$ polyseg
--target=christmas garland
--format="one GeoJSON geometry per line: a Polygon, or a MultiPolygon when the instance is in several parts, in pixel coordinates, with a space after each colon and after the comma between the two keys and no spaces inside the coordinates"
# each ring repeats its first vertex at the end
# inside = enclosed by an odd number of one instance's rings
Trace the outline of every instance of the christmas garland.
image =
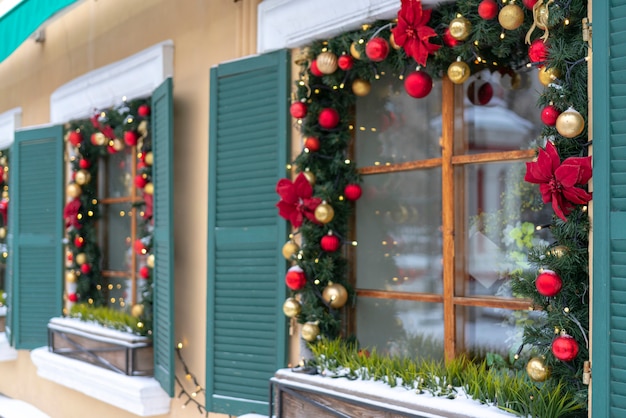
{"type": "MultiPolygon", "coordinates": [[[[67,201],[64,210],[67,248],[66,257],[65,289],[66,307],[70,310],[74,303],[102,306],[107,303],[101,270],[101,250],[98,244],[97,220],[101,217],[98,195],[98,165],[112,154],[135,152],[137,172],[134,179],[129,179],[142,194],[143,200],[136,204],[142,219],[138,228],[138,236],[132,246],[143,264],[138,272],[141,279],[142,301],[131,307],[131,314],[139,319],[141,332],[149,335],[152,329],[152,271],[155,257],[151,255],[152,235],[152,202],[153,186],[151,182],[152,164],[149,100],[141,99],[123,103],[113,108],[95,112],[91,118],[69,122],[65,128],[65,139],[71,145],[68,149],[71,168],[71,175],[66,188],[67,201]]],[[[120,166],[120,173],[126,173],[125,167],[120,166]]]]}
{"type": "MultiPolygon", "coordinates": [[[[426,97],[432,89],[432,80],[447,77],[454,83],[462,84],[471,76],[486,71],[499,73],[503,87],[516,88],[520,82],[520,73],[534,67],[544,88],[538,102],[544,127],[541,134],[537,160],[527,164],[526,181],[539,184],[544,203],[552,204],[555,215],[544,227],[550,228],[555,241],[547,247],[533,248],[528,256],[533,268],[512,279],[515,295],[533,300],[532,308],[544,311],[543,319],[525,327],[524,343],[532,348],[533,357],[527,368],[529,376],[539,382],[552,377],[567,382],[569,390],[578,393],[583,404],[587,389],[582,385],[583,365],[588,356],[588,218],[585,204],[592,198],[585,185],[591,176],[590,158],[587,154],[587,45],[583,38],[583,20],[587,15],[586,0],[460,0],[429,10],[423,9],[420,0],[402,0],[397,20],[363,25],[361,29],[312,43],[295,59],[300,68],[290,112],[303,136],[303,149],[293,162],[295,179],[281,179],[277,185],[279,214],[292,223],[294,231],[283,248],[283,255],[292,264],[284,278],[291,294],[282,307],[285,314],[303,324],[301,337],[310,343],[322,335],[333,339],[342,332],[341,307],[355,303],[354,293],[348,281],[348,248],[357,244],[350,240],[348,225],[354,202],[361,194],[359,173],[350,158],[350,146],[353,139],[353,110],[357,97],[367,95],[371,86],[382,74],[394,74],[402,79],[407,94],[418,99],[426,97]]],[[[486,104],[491,98],[489,88],[475,95],[474,105],[486,104]]]]}

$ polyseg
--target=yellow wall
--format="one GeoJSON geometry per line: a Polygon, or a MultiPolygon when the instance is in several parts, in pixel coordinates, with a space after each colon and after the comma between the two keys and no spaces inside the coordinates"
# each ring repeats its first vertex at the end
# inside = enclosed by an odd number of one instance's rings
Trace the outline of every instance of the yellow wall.
{"type": "MultiPolygon", "coordinates": [[[[46,41],[41,44],[28,40],[0,65],[0,113],[16,107],[22,107],[22,127],[48,123],[50,95],[55,89],[81,75],[127,57],[155,44],[170,39],[174,41],[174,86],[175,140],[174,144],[175,238],[175,296],[176,338],[185,344],[184,355],[191,371],[196,374],[200,382],[205,382],[206,254],[208,161],[209,69],[218,63],[255,53],[256,45],[256,8],[260,0],[86,0],[61,15],[46,26],[46,41]]],[[[0,362],[0,393],[29,402],[54,418],[91,417],[136,417],[134,415],[71,390],[37,376],[28,352],[21,351],[16,361],[0,362]]],[[[181,401],[174,397],[169,417],[195,417],[202,416],[195,407],[181,408],[181,401]]]]}

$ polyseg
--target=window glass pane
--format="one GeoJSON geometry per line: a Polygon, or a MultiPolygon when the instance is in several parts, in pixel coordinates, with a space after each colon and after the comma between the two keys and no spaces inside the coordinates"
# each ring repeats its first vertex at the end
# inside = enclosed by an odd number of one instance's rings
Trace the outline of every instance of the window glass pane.
{"type": "Polygon", "coordinates": [[[410,357],[418,359],[430,359],[439,360],[443,359],[443,310],[441,304],[375,298],[359,297],[356,324],[357,334],[362,347],[370,349],[374,347],[380,353],[410,357]]]}
{"type": "Polygon", "coordinates": [[[442,285],[441,279],[442,274],[441,199],[441,169],[434,169],[364,176],[363,187],[365,192],[356,205],[356,237],[358,244],[356,248],[356,288],[431,293],[441,293],[442,285]]]}
{"type": "Polygon", "coordinates": [[[549,229],[536,230],[536,226],[549,223],[551,218],[550,208],[543,204],[537,187],[524,181],[524,177],[526,170],[524,162],[495,163],[471,165],[462,169],[465,175],[465,204],[467,217],[462,224],[467,225],[465,233],[457,235],[457,245],[466,248],[464,274],[457,274],[457,278],[467,277],[462,290],[465,295],[512,297],[509,286],[511,272],[529,267],[527,263],[527,254],[531,248],[541,244],[548,244],[549,229]],[[467,242],[461,243],[462,238],[467,242]]]}
{"type": "Polygon", "coordinates": [[[440,82],[436,82],[431,92],[426,98],[418,100],[407,95],[402,82],[397,77],[385,76],[373,83],[371,91],[368,95],[357,99],[355,152],[359,166],[373,166],[439,157],[440,151],[439,139],[441,107],[441,89],[440,82]]]}
{"type": "Polygon", "coordinates": [[[129,196],[131,192],[131,188],[133,184],[133,180],[131,174],[132,162],[133,164],[132,148],[127,147],[123,151],[111,154],[105,159],[106,163],[106,197],[111,198],[115,198],[129,196]]]}
{"type": "Polygon", "coordinates": [[[129,271],[131,264],[132,250],[130,234],[131,228],[131,203],[114,204],[102,205],[104,213],[102,218],[104,222],[101,222],[99,230],[101,235],[101,248],[104,249],[103,270],[122,271],[129,271]]]}
{"type": "Polygon", "coordinates": [[[124,308],[127,302],[131,300],[130,296],[131,282],[129,278],[125,277],[107,277],[107,290],[106,294],[108,298],[107,302],[109,307],[116,308],[124,308]]]}

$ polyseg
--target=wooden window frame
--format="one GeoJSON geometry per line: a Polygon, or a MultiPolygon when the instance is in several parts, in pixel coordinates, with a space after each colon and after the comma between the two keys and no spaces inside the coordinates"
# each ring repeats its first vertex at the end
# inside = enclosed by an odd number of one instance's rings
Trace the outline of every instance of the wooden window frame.
{"type": "MultiPolygon", "coordinates": [[[[528,310],[531,302],[525,299],[508,299],[491,296],[463,296],[456,289],[458,282],[455,278],[464,271],[459,272],[459,264],[454,254],[465,254],[465,245],[463,236],[455,236],[455,229],[463,230],[464,217],[455,210],[455,202],[464,199],[462,190],[455,190],[455,185],[463,181],[462,175],[454,168],[475,164],[509,161],[528,161],[536,156],[533,149],[470,154],[466,154],[463,142],[463,124],[459,123],[463,116],[463,85],[456,85],[445,76],[442,80],[442,118],[441,157],[407,162],[362,167],[358,170],[361,175],[366,175],[418,170],[440,167],[442,175],[442,226],[443,290],[442,294],[389,291],[382,290],[356,289],[356,296],[361,297],[415,301],[442,304],[444,316],[444,357],[446,361],[454,358],[463,349],[460,345],[456,327],[456,307],[484,307],[514,310],[528,310]]],[[[354,312],[349,313],[350,331],[354,331],[354,312]]]]}

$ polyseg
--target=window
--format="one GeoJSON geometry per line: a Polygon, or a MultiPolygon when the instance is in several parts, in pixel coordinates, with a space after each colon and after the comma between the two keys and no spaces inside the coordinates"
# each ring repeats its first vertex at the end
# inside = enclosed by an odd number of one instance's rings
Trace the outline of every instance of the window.
{"type": "MultiPolygon", "coordinates": [[[[539,89],[532,86],[514,90],[501,87],[497,76],[482,72],[481,77],[457,86],[447,79],[437,82],[429,96],[418,100],[408,97],[398,77],[387,76],[374,84],[370,94],[357,100],[355,155],[363,181],[363,196],[356,206],[355,234],[358,241],[354,267],[354,281],[358,298],[353,327],[361,344],[392,354],[434,358],[450,358],[463,351],[472,353],[505,352],[521,340],[521,327],[517,326],[528,314],[528,302],[517,298],[509,288],[508,274],[524,265],[526,252],[532,241],[539,239],[534,226],[549,218],[538,212],[543,209],[533,189],[524,185],[525,162],[535,156],[530,144],[542,130],[535,106],[539,89]],[[487,105],[472,105],[466,91],[479,84],[494,92],[487,105]]],[[[537,80],[536,73],[523,74],[525,81],[537,80]]]]}

